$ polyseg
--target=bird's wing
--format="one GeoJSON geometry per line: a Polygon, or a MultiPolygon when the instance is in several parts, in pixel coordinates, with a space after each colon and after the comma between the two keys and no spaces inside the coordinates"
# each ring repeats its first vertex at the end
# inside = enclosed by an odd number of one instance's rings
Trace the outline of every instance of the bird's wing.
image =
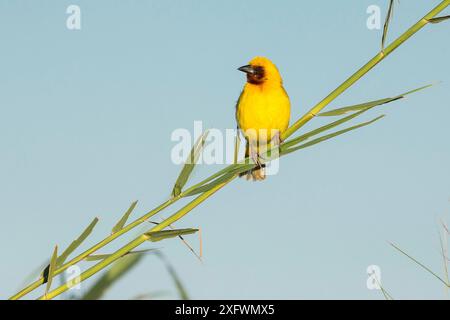
{"type": "Polygon", "coordinates": [[[238,112],[238,107],[242,96],[244,91],[241,91],[241,92],[238,99],[236,104],[235,107],[235,115],[237,126],[238,131],[240,129],[239,125],[238,112]]]}

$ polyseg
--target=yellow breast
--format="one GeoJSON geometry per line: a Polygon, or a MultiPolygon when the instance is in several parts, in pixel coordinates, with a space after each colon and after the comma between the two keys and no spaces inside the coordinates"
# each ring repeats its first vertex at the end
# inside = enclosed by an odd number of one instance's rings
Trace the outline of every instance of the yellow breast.
{"type": "Polygon", "coordinates": [[[290,100],[282,85],[274,86],[265,86],[255,85],[247,83],[240,97],[237,105],[236,116],[239,127],[248,139],[255,139],[258,141],[266,140],[268,141],[272,138],[277,130],[282,134],[289,126],[290,114],[290,100]],[[265,136],[260,133],[266,132],[265,136]]]}

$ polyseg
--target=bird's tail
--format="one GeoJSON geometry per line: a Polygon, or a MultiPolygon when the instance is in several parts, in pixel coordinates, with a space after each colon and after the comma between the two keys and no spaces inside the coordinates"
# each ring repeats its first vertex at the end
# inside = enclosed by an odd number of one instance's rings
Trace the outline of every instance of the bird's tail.
{"type": "MultiPolygon", "coordinates": [[[[240,173],[239,177],[244,177],[248,180],[257,181],[261,181],[265,179],[266,178],[265,171],[265,164],[262,164],[250,170],[242,173],[240,173]]],[[[248,158],[250,153],[249,150],[249,145],[248,140],[246,144],[245,154],[245,158],[248,158]]]]}

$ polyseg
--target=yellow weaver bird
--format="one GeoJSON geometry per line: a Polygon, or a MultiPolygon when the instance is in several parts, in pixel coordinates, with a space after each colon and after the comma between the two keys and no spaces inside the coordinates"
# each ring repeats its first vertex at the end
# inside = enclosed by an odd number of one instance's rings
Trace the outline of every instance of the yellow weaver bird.
{"type": "Polygon", "coordinates": [[[281,76],[276,66],[268,59],[264,57],[255,57],[248,64],[237,69],[246,73],[247,81],[239,97],[236,108],[236,118],[238,126],[246,140],[246,149],[245,153],[246,157],[250,157],[258,166],[252,170],[241,175],[245,175],[247,179],[258,180],[263,180],[265,177],[264,165],[260,161],[260,150],[270,142],[274,145],[279,145],[281,142],[281,135],[285,132],[289,125],[290,115],[290,101],[287,93],[284,89],[281,76]]]}

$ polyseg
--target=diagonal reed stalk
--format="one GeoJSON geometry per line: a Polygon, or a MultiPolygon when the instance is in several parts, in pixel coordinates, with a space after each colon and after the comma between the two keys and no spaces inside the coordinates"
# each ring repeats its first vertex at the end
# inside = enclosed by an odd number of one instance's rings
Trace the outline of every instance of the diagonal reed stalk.
{"type": "MultiPolygon", "coordinates": [[[[54,270],[52,276],[59,274],[71,266],[83,260],[93,253],[102,248],[117,238],[146,221],[151,217],[183,198],[189,196],[200,193],[197,197],[171,216],[152,228],[149,232],[161,231],[183,217],[200,204],[237,177],[239,173],[254,167],[254,164],[238,164],[231,165],[171,198],[146,214],[114,233],[77,256],[54,270]],[[208,185],[211,180],[215,184],[208,185]]],[[[358,70],[327,96],[312,108],[289,128],[283,135],[283,141],[288,138],[316,116],[327,106],[391,53],[426,25],[434,20],[437,15],[450,5],[450,0],[443,0],[434,8],[389,45],[378,53],[368,62],[358,70]]],[[[66,283],[40,297],[39,299],[51,299],[66,291],[72,286],[87,279],[105,268],[150,238],[147,234],[142,234],[103,260],[82,273],[76,282],[66,283]]],[[[38,280],[28,286],[9,299],[16,300],[33,291],[47,281],[42,275],[38,280]]]]}

